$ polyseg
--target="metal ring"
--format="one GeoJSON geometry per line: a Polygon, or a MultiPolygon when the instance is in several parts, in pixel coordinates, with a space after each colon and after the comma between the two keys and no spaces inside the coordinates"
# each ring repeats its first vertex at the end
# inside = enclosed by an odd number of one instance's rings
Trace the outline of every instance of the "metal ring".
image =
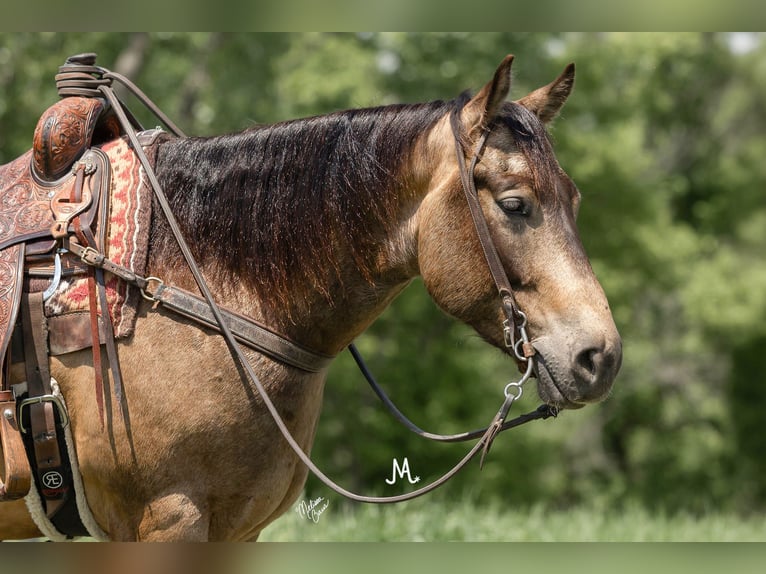
{"type": "Polygon", "coordinates": [[[515,400],[521,397],[522,391],[521,392],[522,385],[528,381],[532,375],[534,364],[533,360],[531,357],[525,360],[527,361],[526,371],[518,381],[513,381],[507,384],[504,390],[504,395],[509,398],[509,391],[510,387],[515,387],[519,388],[519,392],[518,396],[514,397],[514,401],[515,400]]]}
{"type": "Polygon", "coordinates": [[[504,389],[504,394],[507,399],[512,396],[510,390],[512,387],[518,389],[518,394],[512,397],[514,401],[519,399],[523,395],[523,390],[522,385],[525,379],[521,378],[523,379],[519,381],[514,381],[507,384],[504,389]]]}
{"type": "Polygon", "coordinates": [[[143,289],[141,289],[141,294],[143,298],[151,302],[155,302],[158,300],[152,294],[147,291],[151,282],[155,282],[158,284],[157,287],[164,285],[164,282],[160,277],[151,276],[146,278],[146,282],[147,286],[143,289]]]}

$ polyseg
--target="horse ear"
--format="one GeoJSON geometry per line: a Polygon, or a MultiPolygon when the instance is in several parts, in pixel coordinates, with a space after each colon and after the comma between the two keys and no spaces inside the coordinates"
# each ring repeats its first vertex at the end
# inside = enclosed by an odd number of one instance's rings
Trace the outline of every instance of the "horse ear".
{"type": "Polygon", "coordinates": [[[489,124],[499,110],[509,94],[511,85],[511,68],[514,56],[507,55],[497,69],[492,80],[483,87],[464,107],[462,117],[468,133],[473,136],[477,130],[481,130],[489,124]]]}
{"type": "Polygon", "coordinates": [[[555,118],[566,101],[573,87],[575,74],[575,67],[574,63],[570,63],[556,80],[547,85],[537,89],[516,102],[536,114],[543,123],[548,123],[555,118]]]}

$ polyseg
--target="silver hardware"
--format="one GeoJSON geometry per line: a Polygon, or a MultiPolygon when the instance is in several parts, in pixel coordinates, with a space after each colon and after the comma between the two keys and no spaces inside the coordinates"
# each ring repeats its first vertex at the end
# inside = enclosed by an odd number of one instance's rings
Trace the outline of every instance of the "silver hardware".
{"type": "Polygon", "coordinates": [[[515,328],[511,326],[509,320],[507,319],[503,321],[503,335],[505,344],[507,348],[512,348],[514,344],[513,340],[514,336],[513,330],[515,328]]]}
{"type": "Polygon", "coordinates": [[[518,392],[513,397],[514,401],[520,399],[523,393],[523,389],[522,386],[523,382],[514,382],[508,383],[504,389],[504,395],[508,398],[512,396],[512,389],[514,389],[518,392]]]}
{"type": "Polygon", "coordinates": [[[82,157],[84,158],[76,162],[72,165],[71,172],[72,174],[76,174],[81,167],[84,171],[84,175],[90,175],[96,172],[96,165],[90,157],[82,157]]]}
{"type": "Polygon", "coordinates": [[[153,282],[157,284],[156,288],[154,289],[155,293],[157,289],[164,285],[164,281],[160,278],[154,276],[146,277],[147,288],[141,290],[141,294],[143,298],[151,302],[156,302],[157,300],[153,294],[148,291],[151,282],[153,282]]]}
{"type": "MultiPolygon", "coordinates": [[[[516,353],[515,347],[518,343],[515,339],[515,329],[518,329],[525,342],[529,342],[525,339],[526,335],[527,318],[526,314],[519,310],[515,310],[515,314],[521,318],[520,324],[516,325],[511,318],[504,320],[502,324],[503,326],[503,333],[505,345],[510,348],[514,348],[514,352],[516,353]]],[[[522,360],[526,359],[523,357],[518,357],[522,360]]]]}
{"type": "Polygon", "coordinates": [[[43,301],[46,301],[51,298],[59,286],[62,274],[61,254],[66,253],[66,249],[60,248],[56,250],[54,258],[54,275],[50,284],[43,294],[43,301]]]}
{"type": "Polygon", "coordinates": [[[507,384],[504,389],[504,394],[507,398],[511,396],[512,390],[514,388],[518,390],[518,394],[514,397],[514,401],[520,398],[522,394],[522,386],[525,382],[531,378],[532,373],[534,365],[533,360],[529,357],[527,364],[527,368],[524,374],[518,381],[514,381],[507,384]]]}
{"type": "Polygon", "coordinates": [[[89,246],[84,246],[86,247],[81,247],[80,256],[81,261],[87,265],[96,266],[100,266],[104,259],[105,259],[104,255],[95,249],[89,246]]]}
{"type": "MultiPolygon", "coordinates": [[[[59,397],[54,395],[44,395],[36,397],[28,398],[21,401],[19,405],[20,414],[23,408],[27,406],[49,402],[53,403],[57,407],[60,417],[61,426],[64,427],[68,426],[69,422],[69,416],[63,403],[59,397]]],[[[19,430],[26,435],[27,429],[24,427],[21,415],[19,418],[19,430]]]]}

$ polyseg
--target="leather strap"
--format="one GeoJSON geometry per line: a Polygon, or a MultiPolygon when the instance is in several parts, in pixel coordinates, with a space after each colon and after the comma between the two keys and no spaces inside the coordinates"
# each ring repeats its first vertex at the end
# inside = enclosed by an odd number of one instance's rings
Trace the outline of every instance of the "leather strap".
{"type": "MultiPolygon", "coordinates": [[[[483,253],[502,303],[502,307],[511,327],[515,326],[522,315],[514,296],[512,288],[493,241],[481,207],[474,179],[475,168],[481,156],[490,132],[489,126],[485,126],[473,152],[470,164],[466,167],[464,152],[461,143],[461,128],[458,109],[452,109],[450,121],[455,143],[456,155],[463,190],[483,253]]],[[[515,328],[511,336],[515,338],[515,328]]]]}
{"type": "Polygon", "coordinates": [[[103,377],[103,370],[101,360],[99,329],[99,323],[98,319],[96,290],[95,269],[91,269],[88,275],[88,311],[91,339],[91,344],[94,374],[94,389],[101,428],[102,432],[105,424],[104,390],[103,377]]]}
{"type": "MultiPolygon", "coordinates": [[[[142,290],[145,298],[158,303],[169,310],[220,332],[222,332],[209,305],[204,299],[189,292],[163,283],[155,278],[147,278],[137,275],[132,271],[109,260],[102,254],[95,250],[69,241],[66,248],[87,264],[111,273],[142,290]]],[[[252,319],[221,307],[221,314],[236,340],[252,349],[263,353],[286,364],[311,373],[321,372],[329,366],[334,358],[307,349],[285,338],[252,319]]]]}
{"type": "Polygon", "coordinates": [[[48,516],[55,514],[62,504],[70,486],[63,481],[65,473],[59,448],[54,407],[54,402],[44,398],[52,396],[47,348],[47,324],[45,319],[42,293],[23,294],[25,300],[22,306],[22,316],[27,384],[30,399],[41,399],[29,405],[31,436],[35,459],[35,469],[41,494],[45,502],[48,516]]]}
{"type": "Polygon", "coordinates": [[[120,278],[142,290],[146,289],[148,285],[147,279],[138,275],[131,270],[107,259],[105,255],[96,249],[86,245],[84,246],[70,240],[64,240],[64,247],[79,257],[82,262],[92,267],[100,268],[120,278]]]}
{"type": "MultiPolygon", "coordinates": [[[[109,310],[104,272],[101,268],[96,266],[94,276],[95,288],[97,292],[101,317],[105,335],[104,339],[110,370],[112,374],[115,398],[118,405],[124,409],[122,376],[114,335],[114,328],[109,310]]],[[[82,225],[76,221],[77,236],[85,240],[85,244],[97,249],[99,245],[89,225],[82,225]]],[[[92,325],[94,345],[94,360],[98,354],[100,364],[100,345],[95,344],[99,338],[97,315],[92,325]]],[[[104,193],[101,198],[102,204],[101,212],[105,217],[110,211],[110,193],[104,193]]],[[[104,220],[99,228],[105,233],[108,224],[104,220]]],[[[96,315],[96,305],[91,305],[91,315],[96,315]]],[[[78,194],[82,190],[75,189],[78,194]]],[[[105,245],[105,240],[100,244],[105,245]]]]}
{"type": "MultiPolygon", "coordinates": [[[[98,370],[96,374],[97,379],[102,379],[99,337],[98,312],[99,307],[101,312],[101,323],[103,324],[105,336],[104,340],[111,373],[113,378],[115,398],[119,406],[124,408],[121,370],[115,342],[114,329],[109,310],[104,273],[101,267],[97,266],[93,268],[94,273],[89,279],[89,304],[91,316],[91,329],[93,341],[93,347],[94,369],[98,364],[98,370]],[[98,308],[95,304],[96,294],[98,295],[98,308]]],[[[86,226],[81,227],[77,221],[75,227],[79,239],[92,248],[97,248],[97,243],[90,228],[86,226]]],[[[102,426],[104,422],[103,417],[103,398],[99,396],[99,404],[102,426]]],[[[109,211],[107,206],[104,211],[109,211]]]]}
{"type": "Polygon", "coordinates": [[[29,492],[31,485],[31,471],[26,451],[21,438],[17,418],[16,401],[12,391],[2,390],[0,394],[0,444],[2,448],[2,453],[4,468],[4,480],[0,480],[0,502],[24,497],[29,492]]]}
{"type": "MultiPolygon", "coordinates": [[[[361,372],[375,394],[397,420],[410,431],[422,437],[433,441],[449,443],[460,442],[480,438],[488,431],[488,427],[450,435],[445,435],[426,431],[420,428],[398,409],[377,381],[363,359],[355,345],[351,344],[348,348],[361,372]]],[[[511,420],[504,421],[495,434],[508,430],[537,419],[546,419],[558,416],[558,408],[543,403],[534,411],[519,416],[511,420]]]]}
{"type": "Polygon", "coordinates": [[[99,304],[101,311],[101,317],[106,335],[105,340],[105,345],[111,373],[112,373],[115,399],[120,408],[124,407],[123,394],[123,388],[121,370],[115,341],[114,330],[107,297],[105,279],[103,270],[97,268],[95,271],[95,279],[99,300],[99,304]]]}
{"type": "MultiPolygon", "coordinates": [[[[105,419],[103,373],[99,340],[99,332],[98,309],[96,292],[97,288],[96,275],[96,269],[91,268],[87,278],[88,288],[88,306],[89,310],[94,376],[94,387],[101,428],[104,429],[105,419]]],[[[94,245],[93,237],[88,226],[83,226],[78,216],[73,222],[74,231],[79,240],[88,245],[94,245]]],[[[72,189],[70,199],[72,203],[77,203],[81,200],[83,193],[83,182],[80,174],[84,173],[84,166],[80,165],[77,170],[78,177],[72,189]]],[[[69,233],[65,233],[61,238],[66,237],[69,233]]]]}
{"type": "MultiPolygon", "coordinates": [[[[310,351],[276,334],[253,320],[221,308],[221,315],[236,340],[277,360],[305,371],[314,373],[324,371],[334,358],[310,351]]],[[[220,332],[222,332],[207,302],[203,299],[183,290],[162,284],[159,284],[155,291],[151,294],[151,298],[174,312],[203,324],[220,332]]]]}

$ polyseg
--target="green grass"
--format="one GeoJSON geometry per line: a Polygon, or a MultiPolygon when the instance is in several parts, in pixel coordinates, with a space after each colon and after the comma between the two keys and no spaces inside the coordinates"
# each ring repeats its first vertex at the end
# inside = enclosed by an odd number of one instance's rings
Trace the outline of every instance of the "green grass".
{"type": "Polygon", "coordinates": [[[550,541],[583,542],[681,541],[688,542],[737,541],[766,541],[766,518],[758,516],[746,518],[714,511],[704,515],[652,513],[637,505],[628,506],[626,510],[599,509],[582,507],[568,510],[552,510],[539,506],[524,510],[494,506],[478,506],[466,501],[454,503],[437,502],[426,498],[399,505],[344,505],[341,500],[331,499],[326,510],[315,523],[295,512],[289,512],[263,531],[259,541],[356,541],[360,542],[425,541],[503,541],[526,542],[550,541]]]}

